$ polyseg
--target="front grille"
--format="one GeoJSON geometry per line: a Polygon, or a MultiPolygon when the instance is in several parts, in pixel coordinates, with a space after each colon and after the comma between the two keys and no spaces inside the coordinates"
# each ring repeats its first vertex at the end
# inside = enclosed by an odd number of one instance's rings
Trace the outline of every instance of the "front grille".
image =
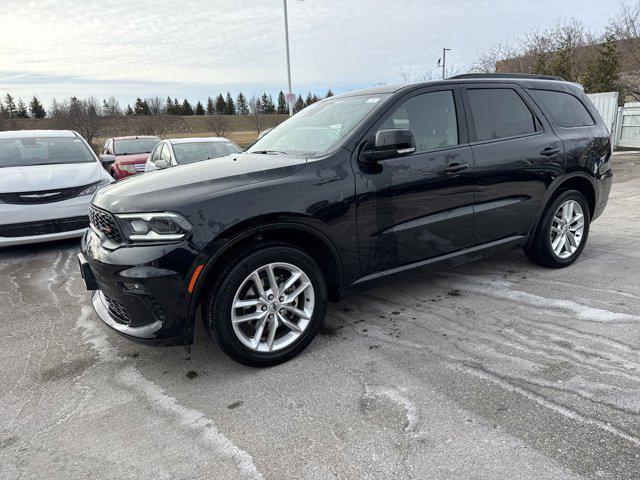
{"type": "Polygon", "coordinates": [[[122,237],[121,235],[115,219],[113,215],[107,212],[98,209],[91,205],[89,209],[89,219],[93,228],[102,233],[108,238],[114,242],[118,243],[122,243],[122,237]]]}
{"type": "Polygon", "coordinates": [[[84,189],[92,184],[87,185],[65,188],[49,190],[22,192],[0,193],[0,202],[11,204],[38,204],[51,203],[66,200],[75,197],[84,189]]]}
{"type": "Polygon", "coordinates": [[[121,302],[103,293],[105,299],[107,303],[109,313],[113,317],[116,322],[127,325],[131,324],[131,319],[128,313],[121,302]]]}
{"type": "Polygon", "coordinates": [[[42,221],[3,225],[0,225],[0,237],[19,237],[44,235],[67,232],[86,228],[89,224],[89,219],[85,216],[75,217],[42,221]]]}

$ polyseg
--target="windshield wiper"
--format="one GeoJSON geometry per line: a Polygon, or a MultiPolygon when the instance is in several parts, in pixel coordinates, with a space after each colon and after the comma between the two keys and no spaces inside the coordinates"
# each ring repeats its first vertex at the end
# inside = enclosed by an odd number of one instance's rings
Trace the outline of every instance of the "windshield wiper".
{"type": "Polygon", "coordinates": [[[287,152],[274,150],[262,150],[258,151],[254,151],[250,152],[247,153],[261,154],[265,154],[282,155],[287,155],[287,152]]]}

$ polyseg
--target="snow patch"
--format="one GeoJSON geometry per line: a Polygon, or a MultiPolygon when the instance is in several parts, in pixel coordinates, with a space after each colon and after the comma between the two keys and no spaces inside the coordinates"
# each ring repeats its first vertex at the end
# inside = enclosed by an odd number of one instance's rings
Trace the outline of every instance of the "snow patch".
{"type": "Polygon", "coordinates": [[[371,396],[385,397],[398,405],[404,409],[407,421],[405,428],[406,432],[415,433],[418,425],[418,415],[416,406],[398,390],[390,388],[365,386],[366,392],[366,396],[373,397],[371,396]]]}

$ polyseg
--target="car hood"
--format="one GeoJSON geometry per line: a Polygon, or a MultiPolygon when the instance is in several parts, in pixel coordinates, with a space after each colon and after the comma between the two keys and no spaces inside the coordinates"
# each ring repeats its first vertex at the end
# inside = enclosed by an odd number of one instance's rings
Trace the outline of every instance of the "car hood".
{"type": "Polygon", "coordinates": [[[277,179],[293,174],[304,166],[306,158],[275,155],[238,154],[189,164],[181,165],[130,177],[99,190],[92,201],[96,206],[115,213],[151,211],[169,211],[180,204],[197,197],[251,184],[277,179]]]}
{"type": "Polygon", "coordinates": [[[140,154],[122,155],[117,155],[116,160],[118,164],[136,164],[145,163],[150,153],[138,153],[140,154]]]}
{"type": "Polygon", "coordinates": [[[88,185],[109,176],[98,162],[84,163],[40,165],[0,168],[0,192],[8,193],[13,192],[25,192],[57,189],[88,185]]]}

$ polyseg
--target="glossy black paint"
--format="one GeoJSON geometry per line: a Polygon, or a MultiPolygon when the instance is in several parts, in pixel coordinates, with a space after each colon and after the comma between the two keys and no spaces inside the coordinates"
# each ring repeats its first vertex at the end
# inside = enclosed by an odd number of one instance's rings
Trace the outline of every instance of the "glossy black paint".
{"type": "Polygon", "coordinates": [[[595,217],[604,209],[611,188],[610,145],[606,127],[578,87],[564,82],[529,79],[482,80],[474,77],[348,94],[374,95],[378,92],[391,93],[334,151],[323,157],[309,159],[276,155],[243,154],[185,165],[134,177],[100,190],[93,199],[93,205],[113,213],[156,212],[173,211],[184,215],[195,227],[187,240],[176,244],[143,246],[124,244],[114,250],[105,249],[96,233],[89,231],[83,240],[82,251],[101,290],[121,302],[130,313],[133,325],[144,325],[157,320],[157,311],[143,295],[152,296],[163,312],[162,328],[145,341],[157,344],[189,343],[192,339],[193,321],[203,290],[231,250],[241,243],[250,243],[264,237],[296,243],[302,249],[312,251],[338,295],[374,281],[410,271],[413,267],[451,265],[524,245],[554,191],[567,182],[586,191],[595,217]],[[375,134],[393,108],[414,95],[443,89],[453,91],[458,122],[459,146],[389,158],[372,164],[363,152],[375,141],[375,134]],[[540,132],[515,138],[476,142],[465,90],[480,85],[515,89],[540,122],[540,132]],[[567,130],[553,123],[527,92],[529,88],[565,90],[581,98],[597,121],[594,126],[567,130]],[[191,276],[197,267],[204,266],[192,293],[187,290],[191,276]],[[146,289],[145,295],[126,291],[130,283],[138,283],[146,289]]]}

